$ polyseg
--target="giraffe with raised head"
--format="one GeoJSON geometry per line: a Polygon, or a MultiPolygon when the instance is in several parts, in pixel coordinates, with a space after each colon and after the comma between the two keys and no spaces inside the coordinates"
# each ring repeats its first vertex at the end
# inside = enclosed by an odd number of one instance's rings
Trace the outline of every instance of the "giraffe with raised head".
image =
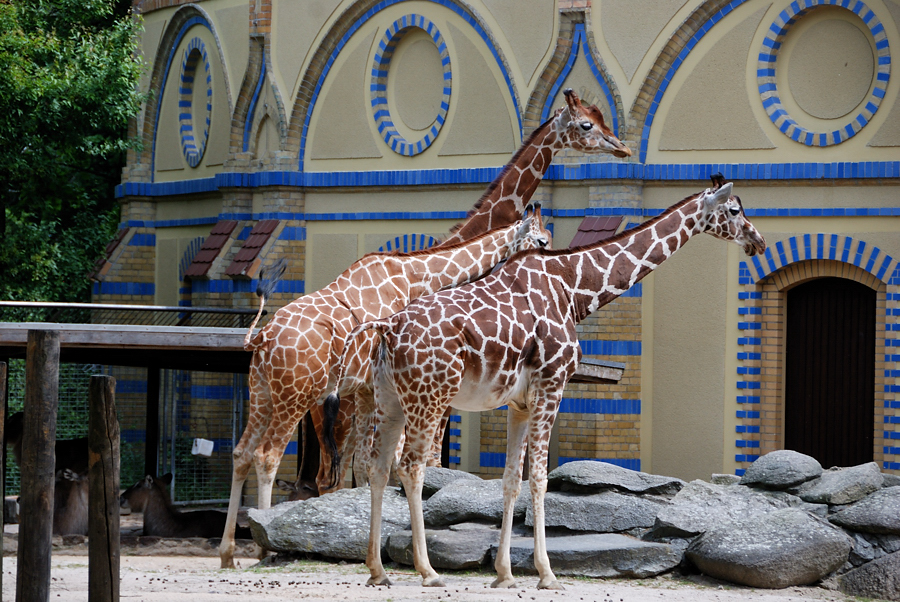
{"type": "MultiPolygon", "coordinates": [[[[543,500],[546,490],[548,443],[564,388],[581,359],[575,324],[620,295],[656,268],[695,235],[703,232],[740,245],[749,256],[765,252],[765,240],[745,216],[739,197],[731,196],[732,186],[716,174],[713,187],[689,197],[644,224],[598,244],[574,249],[525,251],[512,258],[498,271],[480,281],[418,299],[396,315],[357,326],[349,337],[374,328],[383,341],[374,355],[375,427],[369,477],[372,497],[370,535],[366,564],[370,570],[369,585],[390,584],[381,562],[381,507],[388,471],[399,436],[405,431],[406,443],[398,470],[410,506],[414,564],[426,587],[444,585],[427,558],[421,497],[426,456],[439,420],[448,406],[467,411],[481,411],[509,405],[506,465],[503,477],[504,509],[493,587],[511,587],[515,584],[510,565],[510,543],[514,503],[519,493],[526,445],[529,451],[530,483],[534,522],[534,556],[540,588],[561,588],[549,564],[545,541],[543,500]]],[[[340,400],[334,392],[325,400],[326,411],[340,400]]]]}
{"type": "Polygon", "coordinates": [[[316,292],[299,298],[278,310],[269,322],[253,337],[253,331],[261,315],[269,290],[259,290],[260,309],[245,338],[244,349],[252,353],[249,376],[250,401],[248,423],[233,453],[234,467],[226,526],[219,549],[222,568],[234,568],[234,532],[243,486],[251,464],[255,459],[259,490],[258,504],[261,509],[269,508],[275,475],[286,447],[300,419],[325,393],[348,332],[360,322],[386,316],[400,310],[413,299],[450,287],[454,287],[481,277],[499,262],[517,251],[549,245],[549,233],[544,229],[539,207],[521,221],[488,232],[462,243],[407,253],[370,253],[353,264],[332,283],[316,292]]]}

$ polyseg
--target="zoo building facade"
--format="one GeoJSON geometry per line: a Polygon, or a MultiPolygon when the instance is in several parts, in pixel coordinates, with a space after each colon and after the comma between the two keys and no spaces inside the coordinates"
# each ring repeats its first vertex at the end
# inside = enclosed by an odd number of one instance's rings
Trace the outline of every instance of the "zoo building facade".
{"type": "MultiPolygon", "coordinates": [[[[285,256],[290,267],[267,305],[270,313],[303,293],[318,290],[366,252],[426,247],[459,222],[531,131],[564,104],[562,89],[569,88],[600,109],[607,124],[634,152],[627,160],[565,151],[557,155],[536,193],[557,248],[614,234],[639,224],[709,184],[709,175],[721,171],[741,198],[747,215],[768,240],[768,252],[755,258],[711,237],[699,237],[654,273],[579,325],[583,356],[625,363],[624,377],[615,384],[569,384],[551,442],[550,467],[576,459],[596,459],[639,470],[691,479],[742,471],[760,454],[787,447],[814,454],[826,465],[875,461],[885,471],[900,473],[900,105],[892,58],[900,47],[900,4],[894,0],[410,0],[205,0],[145,0],[134,5],[145,24],[140,46],[147,70],[140,87],[153,93],[131,128],[144,147],[130,155],[117,193],[122,206],[120,231],[95,275],[94,302],[253,308],[259,270],[285,256]]],[[[455,413],[450,422],[450,465],[485,477],[502,474],[505,448],[505,409],[478,414],[455,413]]],[[[188,416],[230,411],[247,384],[212,374],[193,373],[185,387],[188,416]]],[[[228,463],[236,432],[205,433],[228,463]]],[[[290,445],[280,472],[285,479],[296,474],[296,445],[290,445]]]]}

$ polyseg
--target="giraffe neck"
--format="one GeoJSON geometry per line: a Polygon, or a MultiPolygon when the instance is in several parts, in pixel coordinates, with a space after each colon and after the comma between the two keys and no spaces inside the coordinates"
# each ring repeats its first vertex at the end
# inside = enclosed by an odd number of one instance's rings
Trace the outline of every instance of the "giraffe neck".
{"type": "Polygon", "coordinates": [[[540,184],[556,153],[564,147],[560,133],[561,116],[557,114],[534,131],[490,185],[471,213],[441,245],[463,241],[500,226],[516,221],[522,215],[527,204],[540,184]]]}
{"type": "Polygon", "coordinates": [[[601,306],[622,294],[668,259],[695,235],[705,231],[709,225],[709,215],[704,209],[702,195],[698,194],[688,198],[672,207],[658,217],[607,241],[561,256],[568,265],[569,284],[571,288],[572,310],[575,319],[578,323],[601,306]]]}

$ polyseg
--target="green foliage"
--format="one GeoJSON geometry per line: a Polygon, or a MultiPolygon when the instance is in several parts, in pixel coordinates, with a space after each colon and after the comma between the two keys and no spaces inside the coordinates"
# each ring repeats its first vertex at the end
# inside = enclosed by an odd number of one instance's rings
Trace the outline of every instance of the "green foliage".
{"type": "Polygon", "coordinates": [[[137,114],[144,98],[136,88],[143,67],[135,51],[140,22],[123,11],[115,0],[9,0],[0,3],[0,206],[0,233],[5,241],[0,253],[0,299],[68,301],[89,299],[88,273],[114,233],[118,209],[113,195],[128,149],[138,143],[128,138],[128,121],[137,114]]]}

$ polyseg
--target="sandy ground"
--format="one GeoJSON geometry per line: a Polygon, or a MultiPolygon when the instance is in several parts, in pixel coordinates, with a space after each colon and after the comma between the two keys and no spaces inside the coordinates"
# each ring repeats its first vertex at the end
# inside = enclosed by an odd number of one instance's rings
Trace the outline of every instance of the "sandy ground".
{"type": "MultiPolygon", "coordinates": [[[[494,590],[489,587],[493,573],[457,573],[442,571],[447,588],[423,588],[417,574],[405,568],[387,567],[394,584],[390,587],[364,587],[369,573],[363,564],[301,560],[275,566],[259,565],[255,560],[239,559],[243,568],[233,571],[219,570],[217,558],[166,556],[122,556],[120,599],[153,602],[214,602],[244,599],[255,602],[294,601],[437,601],[486,602],[553,601],[641,602],[662,600],[680,602],[722,602],[750,600],[757,602],[803,602],[813,600],[846,601],[852,599],[819,587],[792,588],[781,590],[758,590],[721,583],[698,576],[681,577],[672,575],[640,580],[560,578],[566,591],[536,590],[537,577],[519,576],[517,587],[509,590],[494,590]]],[[[88,601],[88,561],[87,556],[53,556],[50,600],[88,601]]],[[[7,556],[3,560],[2,600],[15,599],[16,558],[7,556]]]]}

